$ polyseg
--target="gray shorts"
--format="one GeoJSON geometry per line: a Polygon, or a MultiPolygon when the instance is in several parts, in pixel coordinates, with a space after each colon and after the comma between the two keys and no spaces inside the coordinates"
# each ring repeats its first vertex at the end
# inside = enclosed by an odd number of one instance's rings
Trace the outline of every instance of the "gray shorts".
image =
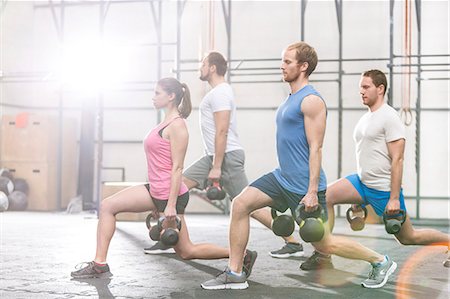
{"type": "MultiPolygon", "coordinates": [[[[245,159],[245,154],[243,150],[237,150],[226,153],[222,165],[222,170],[221,183],[223,188],[230,197],[231,200],[238,195],[248,184],[248,180],[244,169],[245,159]]],[[[185,177],[198,183],[197,189],[204,189],[207,187],[208,175],[212,167],[213,156],[206,155],[201,158],[192,164],[185,170],[183,174],[185,177]]]]}

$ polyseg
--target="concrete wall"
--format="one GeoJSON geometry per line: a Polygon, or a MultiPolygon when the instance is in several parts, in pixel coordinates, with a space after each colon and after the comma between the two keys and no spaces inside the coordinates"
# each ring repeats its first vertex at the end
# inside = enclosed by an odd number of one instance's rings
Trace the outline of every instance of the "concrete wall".
{"type": "MultiPolygon", "coordinates": [[[[116,75],[104,90],[104,140],[132,141],[124,144],[104,144],[103,163],[105,167],[125,167],[127,181],[142,181],[146,179],[146,164],[140,140],[157,121],[156,113],[151,106],[153,83],[133,83],[128,81],[154,81],[158,79],[155,47],[142,45],[158,41],[149,3],[110,4],[104,28],[104,38],[118,54],[108,64],[109,73],[116,75]]],[[[0,86],[2,115],[24,111],[20,106],[35,107],[40,109],[27,109],[36,113],[56,113],[55,109],[42,109],[57,106],[60,96],[61,61],[60,54],[69,52],[68,47],[82,43],[91,43],[91,48],[99,34],[99,5],[66,7],[64,15],[64,42],[66,46],[61,52],[51,11],[49,7],[39,7],[48,1],[8,1],[1,14],[1,69],[5,77],[0,86]],[[23,77],[38,78],[37,82],[10,82],[23,77]]],[[[279,58],[283,47],[300,39],[300,1],[232,1],[232,59],[279,58]]],[[[280,75],[238,76],[232,78],[238,106],[245,109],[238,112],[238,129],[247,154],[247,170],[250,181],[276,167],[274,109],[289,92],[287,85],[282,83],[237,83],[243,80],[280,80],[280,75]]],[[[449,196],[449,81],[422,81],[422,108],[447,108],[447,111],[427,111],[422,113],[420,158],[421,156],[421,193],[427,196],[449,196]]],[[[389,1],[345,1],[343,7],[343,58],[387,58],[389,54],[389,1]]],[[[181,59],[198,59],[212,47],[226,54],[227,41],[220,1],[187,1],[181,23],[182,32],[181,59]]],[[[305,40],[316,48],[320,59],[338,59],[338,30],[334,1],[309,1],[306,12],[305,40]]],[[[422,54],[449,54],[449,3],[445,1],[422,1],[422,54]]],[[[338,90],[335,82],[316,82],[315,86],[321,92],[330,108],[324,149],[323,166],[330,182],[337,178],[337,116],[338,90]]],[[[96,91],[83,89],[81,85],[63,81],[63,96],[64,114],[79,118],[82,101],[96,101],[96,91]]],[[[364,111],[344,111],[342,176],[355,171],[354,145],[352,139],[353,127],[364,111]]],[[[415,156],[415,121],[407,129],[407,144],[404,177],[405,195],[414,196],[416,191],[415,156]]],[[[203,151],[198,126],[198,114],[196,109],[188,120],[190,140],[186,161],[187,166],[201,156],[203,151]]],[[[176,2],[163,2],[163,42],[175,42],[176,24],[176,2]]],[[[358,75],[348,75],[343,78],[343,99],[345,107],[362,108],[358,94],[358,75]]],[[[184,71],[180,78],[190,86],[194,107],[198,104],[209,87],[198,79],[198,73],[184,71]]],[[[449,218],[449,202],[437,201],[421,202],[422,217],[449,218]]],[[[345,73],[359,73],[372,67],[387,71],[387,61],[343,62],[345,73]]],[[[402,54],[403,2],[395,1],[395,54],[402,54]]],[[[175,46],[164,46],[161,76],[173,76],[175,46]]],[[[311,80],[336,79],[336,74],[320,74],[325,71],[337,71],[337,62],[320,62],[311,80]]],[[[404,97],[402,93],[402,75],[396,75],[394,79],[394,106],[399,107],[404,97]]],[[[239,67],[279,67],[279,61],[274,62],[242,63],[239,67]]],[[[412,54],[417,52],[417,36],[415,12],[413,9],[412,54]]],[[[117,180],[121,177],[117,171],[104,171],[103,180],[117,180]]],[[[423,63],[449,63],[448,58],[429,58],[422,58],[423,63]]],[[[426,72],[423,77],[448,77],[448,72],[426,72]]],[[[415,78],[413,74],[411,104],[414,105],[417,94],[415,78]]],[[[87,66],[83,77],[76,79],[83,83],[89,78],[91,70],[87,66]]],[[[182,69],[198,69],[198,63],[182,64],[182,69]]],[[[415,215],[415,202],[408,201],[410,214],[415,215]]],[[[78,51],[90,51],[88,46],[78,51]]],[[[435,68],[448,69],[448,65],[435,68]]],[[[59,19],[59,8],[55,10],[59,19]]],[[[239,66],[236,61],[231,67],[239,66]]]]}

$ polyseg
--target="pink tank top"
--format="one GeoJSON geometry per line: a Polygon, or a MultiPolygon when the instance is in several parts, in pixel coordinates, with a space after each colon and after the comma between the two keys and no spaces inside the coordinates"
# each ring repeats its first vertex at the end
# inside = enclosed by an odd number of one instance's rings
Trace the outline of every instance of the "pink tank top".
{"type": "MultiPolygon", "coordinates": [[[[177,117],[166,123],[162,122],[148,133],[144,140],[144,148],[147,160],[148,172],[148,179],[150,187],[150,195],[155,199],[164,200],[168,200],[170,191],[171,181],[172,160],[171,155],[170,141],[165,139],[159,135],[159,131],[171,124],[177,117]]],[[[187,186],[182,182],[180,186],[179,195],[186,193],[188,190],[187,186]]]]}

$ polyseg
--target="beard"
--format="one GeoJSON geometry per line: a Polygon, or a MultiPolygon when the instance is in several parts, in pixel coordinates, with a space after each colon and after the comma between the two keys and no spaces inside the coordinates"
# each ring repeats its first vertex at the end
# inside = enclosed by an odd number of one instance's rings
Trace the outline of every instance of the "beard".
{"type": "Polygon", "coordinates": [[[202,81],[208,81],[209,79],[209,74],[204,74],[206,75],[200,74],[199,79],[202,81]]]}

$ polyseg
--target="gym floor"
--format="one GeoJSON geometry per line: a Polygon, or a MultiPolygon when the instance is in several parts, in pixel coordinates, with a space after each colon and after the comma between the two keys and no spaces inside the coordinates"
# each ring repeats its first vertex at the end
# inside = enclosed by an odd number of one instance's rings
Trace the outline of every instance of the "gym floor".
{"type": "MultiPolygon", "coordinates": [[[[68,215],[64,213],[7,212],[0,214],[1,251],[0,264],[0,298],[217,298],[410,298],[450,298],[450,270],[441,265],[446,256],[446,250],[442,247],[401,246],[391,236],[386,234],[382,225],[369,225],[361,232],[352,232],[345,219],[337,219],[335,233],[349,236],[382,253],[388,254],[400,265],[383,289],[366,289],[360,286],[360,282],[365,279],[370,267],[367,263],[333,257],[335,269],[310,272],[301,271],[298,265],[312,253],[312,246],[305,244],[305,257],[289,259],[273,259],[267,253],[281,247],[283,242],[260,224],[252,220],[249,248],[259,253],[249,283],[249,289],[241,291],[206,291],[201,289],[200,283],[211,278],[225,267],[227,260],[201,260],[183,261],[174,254],[146,255],[141,250],[153,242],[148,238],[148,232],[143,222],[117,222],[117,229],[111,244],[108,260],[113,277],[108,279],[71,280],[70,273],[78,263],[92,260],[95,252],[95,236],[97,220],[94,214],[85,214],[68,215]]],[[[226,247],[228,241],[228,215],[186,215],[191,238],[195,242],[213,242],[226,247]]],[[[448,227],[435,227],[440,230],[448,232],[448,227]]]]}

